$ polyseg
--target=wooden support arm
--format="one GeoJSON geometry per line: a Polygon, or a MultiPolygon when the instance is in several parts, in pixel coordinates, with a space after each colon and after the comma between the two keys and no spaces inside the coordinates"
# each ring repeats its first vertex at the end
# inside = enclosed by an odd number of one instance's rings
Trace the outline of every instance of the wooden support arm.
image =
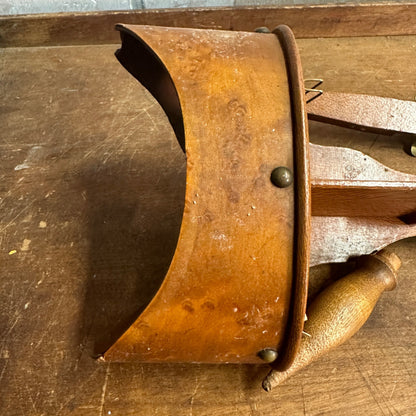
{"type": "Polygon", "coordinates": [[[398,132],[416,134],[416,102],[361,94],[356,94],[332,92],[324,92],[323,94],[309,102],[307,105],[308,119],[333,124],[365,131],[370,131],[378,133],[391,134],[398,132]]]}
{"type": "Polygon", "coordinates": [[[310,258],[311,266],[323,263],[347,261],[351,257],[355,257],[375,252],[398,240],[416,235],[416,225],[413,215],[408,215],[416,212],[416,176],[392,170],[365,154],[356,150],[346,148],[309,144],[310,153],[312,210],[312,232],[310,258]]]}

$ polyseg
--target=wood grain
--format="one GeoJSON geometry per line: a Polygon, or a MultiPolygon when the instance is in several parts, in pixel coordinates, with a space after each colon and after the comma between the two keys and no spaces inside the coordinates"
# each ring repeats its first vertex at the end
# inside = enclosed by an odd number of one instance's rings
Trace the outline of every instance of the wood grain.
{"type": "Polygon", "coordinates": [[[307,110],[309,119],[323,122],[357,129],[361,131],[370,131],[383,134],[394,133],[403,133],[416,134],[416,101],[406,101],[383,97],[371,96],[360,94],[339,93],[326,91],[308,103],[307,110]],[[356,111],[358,107],[361,111],[356,111]]]}
{"type": "Polygon", "coordinates": [[[252,31],[258,27],[266,26],[272,29],[281,23],[291,27],[297,38],[361,36],[402,35],[416,34],[416,3],[410,3],[346,5],[277,6],[257,6],[218,8],[140,10],[130,11],[47,14],[20,16],[0,16],[0,47],[73,45],[78,44],[102,44],[118,42],[118,34],[113,30],[116,23],[199,28],[252,31]]]}
{"type": "Polygon", "coordinates": [[[356,150],[341,147],[325,146],[319,146],[311,144],[311,164],[312,214],[316,216],[372,217],[403,217],[416,212],[416,176],[392,170],[363,153],[356,150]]]}
{"type": "Polygon", "coordinates": [[[293,251],[296,255],[292,293],[292,307],[290,311],[288,324],[290,329],[286,333],[286,337],[284,345],[284,355],[273,362],[272,367],[285,371],[293,362],[299,349],[301,339],[307,300],[307,291],[309,279],[309,261],[311,226],[311,197],[309,155],[309,135],[306,112],[306,101],[304,91],[304,82],[300,56],[294,34],[288,26],[280,25],[273,32],[279,40],[284,53],[289,83],[291,116],[291,120],[293,135],[293,147],[295,182],[295,193],[294,204],[295,210],[294,233],[295,239],[293,251]]]}
{"type": "Polygon", "coordinates": [[[379,217],[330,217],[314,216],[312,219],[312,228],[310,260],[311,267],[317,265],[324,263],[334,263],[345,262],[352,258],[356,258],[365,254],[370,254],[381,249],[394,242],[411,237],[416,236],[416,225],[406,223],[397,218],[379,217]]]}
{"type": "Polygon", "coordinates": [[[298,353],[292,366],[284,372],[272,370],[263,382],[263,388],[269,392],[288,378],[334,348],[342,344],[355,334],[367,320],[383,292],[393,290],[397,284],[397,272],[401,265],[400,259],[392,252],[383,250],[374,255],[362,257],[358,268],[352,273],[340,279],[325,289],[312,301],[307,310],[307,320],[304,327],[302,342],[298,353]]]}
{"type": "MultiPolygon", "coordinates": [[[[395,244],[393,248],[403,261],[397,289],[383,297],[362,329],[350,340],[289,380],[270,394],[261,391],[261,381],[269,369],[265,366],[152,364],[118,363],[102,364],[91,358],[95,347],[110,344],[135,317],[160,284],[174,250],[182,210],[185,174],[185,160],[166,118],[156,103],[115,60],[113,54],[118,45],[59,48],[15,48],[2,51],[1,170],[1,229],[0,366],[1,413],[9,415],[138,415],[232,415],[243,414],[266,415],[389,415],[413,416],[416,412],[416,375],[415,301],[416,240],[412,239],[395,244]]],[[[298,41],[306,77],[322,76],[331,90],[384,95],[411,100],[415,89],[415,36],[370,38],[308,39],[298,41]]],[[[401,150],[409,139],[403,136],[389,137],[311,123],[311,140],[322,144],[355,147],[392,168],[416,174],[415,160],[401,150]]],[[[321,270],[319,275],[323,285],[328,276],[321,270]]]]}
{"type": "MultiPolygon", "coordinates": [[[[157,67],[165,66],[176,90],[182,112],[187,164],[185,204],[180,233],[175,253],[163,284],[149,305],[126,332],[104,355],[105,360],[118,361],[260,363],[257,353],[266,347],[277,348],[281,364],[293,361],[301,335],[307,292],[308,257],[302,256],[298,261],[292,253],[295,238],[304,252],[308,251],[301,223],[295,215],[295,203],[309,187],[303,161],[297,165],[298,192],[294,186],[282,190],[271,184],[270,175],[275,166],[286,166],[294,172],[295,155],[308,147],[304,131],[294,136],[291,120],[291,100],[284,53],[276,36],[252,33],[163,28],[144,26],[122,26],[123,48],[116,54],[120,62],[151,91],[166,83],[167,75],[157,67]],[[263,228],[263,218],[269,218],[269,227],[263,228]],[[279,89],[264,89],[270,85],[280,85],[279,89]],[[292,295],[294,281],[297,287],[297,296],[292,295]],[[276,103],[272,110],[268,107],[270,102],[276,103]],[[153,52],[149,56],[143,45],[153,52]],[[250,83],[252,88],[240,88],[250,83]]],[[[310,210],[308,202],[305,209],[299,208],[299,216],[310,210]]],[[[298,87],[298,100],[304,100],[303,90],[298,87]]],[[[180,123],[172,123],[177,132],[180,123]]],[[[161,86],[157,97],[163,96],[161,86]]]]}

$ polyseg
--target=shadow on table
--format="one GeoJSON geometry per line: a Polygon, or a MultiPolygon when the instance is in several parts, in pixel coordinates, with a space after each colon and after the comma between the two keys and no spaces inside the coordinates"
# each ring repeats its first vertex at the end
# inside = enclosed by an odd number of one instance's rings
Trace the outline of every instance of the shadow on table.
{"type": "Polygon", "coordinates": [[[184,160],[176,157],[177,165],[173,164],[169,169],[162,167],[163,157],[150,156],[134,163],[130,160],[125,160],[98,164],[96,168],[88,168],[80,173],[80,185],[84,190],[88,208],[86,221],[89,239],[89,277],[86,283],[83,323],[80,332],[80,341],[93,356],[99,355],[109,348],[134,321],[152,299],[162,282],[169,266],[175,249],[179,232],[184,202],[185,172],[184,160]]]}

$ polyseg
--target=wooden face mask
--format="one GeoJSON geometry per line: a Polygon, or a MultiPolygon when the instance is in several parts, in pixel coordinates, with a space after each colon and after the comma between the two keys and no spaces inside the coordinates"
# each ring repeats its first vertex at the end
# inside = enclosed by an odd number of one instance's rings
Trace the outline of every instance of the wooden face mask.
{"type": "MultiPolygon", "coordinates": [[[[328,330],[334,345],[343,341],[362,325],[383,290],[392,289],[400,262],[393,254],[384,252],[366,259],[359,276],[332,290],[308,315],[309,329],[319,346],[305,340],[304,329],[309,266],[327,262],[341,262],[351,257],[369,254],[399,239],[416,234],[416,228],[409,219],[416,210],[416,177],[396,172],[355,150],[311,145],[308,138],[308,118],[367,130],[416,132],[416,104],[385,98],[322,92],[314,85],[306,90],[295,40],[289,28],[281,25],[271,33],[257,33],[118,25],[123,43],[116,55],[123,66],[146,87],[162,106],[187,157],[186,197],[181,229],[176,250],[166,277],[157,294],[136,321],[104,355],[104,359],[118,361],[240,363],[270,362],[273,368],[285,374],[325,350],[331,343],[316,336],[328,330]],[[357,284],[368,296],[366,307],[358,306],[360,313],[354,313],[357,304],[342,296],[357,284]],[[340,323],[339,315],[349,309],[354,322],[340,323]],[[298,358],[300,344],[309,351],[307,359],[298,358]],[[339,321],[335,337],[332,320],[339,321]]],[[[264,387],[270,389],[276,378],[273,374],[264,387]]]]}

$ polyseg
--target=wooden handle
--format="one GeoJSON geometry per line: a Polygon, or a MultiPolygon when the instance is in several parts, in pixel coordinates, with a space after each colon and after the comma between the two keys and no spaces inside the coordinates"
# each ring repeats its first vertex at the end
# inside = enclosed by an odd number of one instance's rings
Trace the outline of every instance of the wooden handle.
{"type": "Polygon", "coordinates": [[[384,291],[394,289],[397,281],[397,271],[400,267],[402,261],[393,253],[383,250],[376,254],[363,257],[361,266],[351,274],[337,281],[322,292],[312,303],[308,308],[307,315],[308,319],[304,327],[304,333],[299,352],[290,368],[283,372],[272,370],[263,382],[263,387],[267,392],[284,381],[290,376],[316,359],[326,352],[344,342],[356,333],[367,320],[380,296],[384,291]]]}

